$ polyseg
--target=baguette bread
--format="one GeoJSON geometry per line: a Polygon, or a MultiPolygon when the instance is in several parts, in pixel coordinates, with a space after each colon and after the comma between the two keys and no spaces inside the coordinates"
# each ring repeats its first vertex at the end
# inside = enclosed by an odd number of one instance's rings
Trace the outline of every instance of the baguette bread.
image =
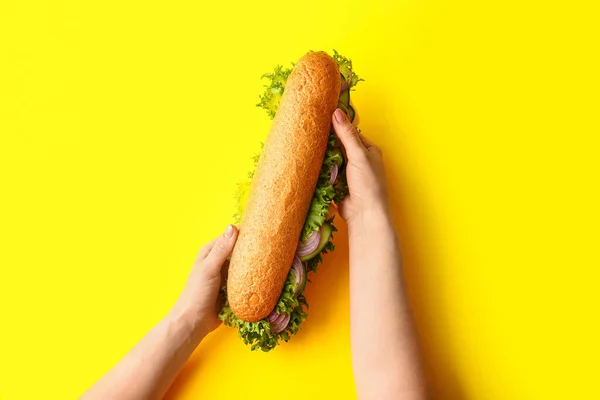
{"type": "Polygon", "coordinates": [[[337,105],[340,93],[341,81],[340,72],[333,58],[322,52],[311,52],[302,57],[295,65],[289,77],[269,134],[255,172],[240,225],[238,239],[231,256],[227,286],[227,298],[232,311],[238,318],[250,322],[256,322],[266,317],[275,308],[290,269],[317,181],[326,150],[332,115],[337,105]]]}

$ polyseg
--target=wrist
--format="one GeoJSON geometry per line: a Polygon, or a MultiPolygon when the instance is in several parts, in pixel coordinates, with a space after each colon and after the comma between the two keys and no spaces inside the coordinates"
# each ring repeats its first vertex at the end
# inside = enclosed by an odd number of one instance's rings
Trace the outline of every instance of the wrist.
{"type": "Polygon", "coordinates": [[[199,315],[197,311],[189,307],[186,307],[176,304],[169,312],[166,318],[169,324],[175,327],[192,340],[198,343],[209,333],[207,325],[199,315]]]}
{"type": "Polygon", "coordinates": [[[393,229],[392,219],[388,209],[381,207],[380,208],[374,207],[366,210],[358,214],[348,222],[347,220],[348,230],[350,236],[367,232],[371,232],[387,228],[393,229]]]}

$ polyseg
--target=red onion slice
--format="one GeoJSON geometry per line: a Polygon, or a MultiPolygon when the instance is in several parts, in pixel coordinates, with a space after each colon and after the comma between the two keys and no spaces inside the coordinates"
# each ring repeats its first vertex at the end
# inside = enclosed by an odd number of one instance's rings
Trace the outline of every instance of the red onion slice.
{"type": "Polygon", "coordinates": [[[292,267],[293,271],[294,269],[294,274],[296,286],[294,293],[294,296],[298,295],[298,294],[302,288],[305,277],[306,271],[300,259],[296,255],[293,262],[292,267]]]}
{"type": "Polygon", "coordinates": [[[314,231],[309,234],[305,242],[300,241],[297,248],[296,253],[297,257],[302,257],[312,253],[316,250],[319,244],[321,237],[321,233],[319,229],[318,231],[314,231]]]}
{"type": "Polygon", "coordinates": [[[267,318],[269,322],[270,323],[272,324],[277,322],[280,318],[281,319],[283,314],[279,314],[274,309],[268,316],[267,318]]]}
{"type": "Polygon", "coordinates": [[[268,316],[268,319],[271,327],[271,331],[276,334],[282,332],[286,328],[289,323],[291,318],[289,314],[279,314],[274,311],[268,316]]]}
{"type": "Polygon", "coordinates": [[[334,164],[331,171],[331,175],[330,177],[329,184],[333,184],[336,181],[339,169],[339,166],[336,164],[334,164]]]}
{"type": "Polygon", "coordinates": [[[275,329],[274,333],[279,333],[285,330],[287,327],[289,323],[291,318],[290,314],[282,314],[283,318],[280,320],[279,320],[275,329]]]}
{"type": "Polygon", "coordinates": [[[274,312],[275,313],[275,317],[273,321],[271,322],[275,325],[279,324],[285,317],[285,314],[281,314],[274,312]]]}
{"type": "Polygon", "coordinates": [[[277,318],[280,314],[278,314],[274,311],[272,311],[268,316],[267,318],[269,322],[269,323],[273,323],[277,318]]]}

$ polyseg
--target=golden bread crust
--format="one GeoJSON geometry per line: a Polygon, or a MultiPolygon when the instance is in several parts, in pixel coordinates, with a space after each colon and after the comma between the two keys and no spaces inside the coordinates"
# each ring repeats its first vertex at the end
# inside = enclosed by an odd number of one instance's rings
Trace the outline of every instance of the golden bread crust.
{"type": "Polygon", "coordinates": [[[240,319],[251,322],[263,319],[273,310],[280,296],[293,259],[318,178],[326,150],[332,115],[338,103],[341,81],[339,69],[332,57],[322,52],[311,52],[302,57],[295,66],[287,81],[284,93],[256,169],[240,226],[238,239],[231,257],[227,284],[228,300],[233,313],[240,319]]]}

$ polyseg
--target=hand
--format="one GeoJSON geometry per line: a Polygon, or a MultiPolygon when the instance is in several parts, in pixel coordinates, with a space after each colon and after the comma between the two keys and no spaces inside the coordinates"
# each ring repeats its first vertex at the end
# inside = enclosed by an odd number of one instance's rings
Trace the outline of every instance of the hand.
{"type": "Polygon", "coordinates": [[[178,314],[186,314],[195,329],[202,337],[218,327],[221,323],[217,316],[222,304],[219,294],[222,284],[223,276],[226,272],[227,260],[232,251],[239,232],[235,226],[229,225],[224,233],[201,248],[194,263],[186,284],[174,308],[178,314]]]}
{"type": "Polygon", "coordinates": [[[349,188],[349,196],[345,198],[340,207],[340,214],[346,221],[349,227],[359,220],[365,221],[373,215],[389,215],[389,208],[387,188],[381,150],[358,132],[355,126],[351,123],[343,112],[338,107],[333,114],[333,127],[346,152],[346,175],[349,188]]]}

